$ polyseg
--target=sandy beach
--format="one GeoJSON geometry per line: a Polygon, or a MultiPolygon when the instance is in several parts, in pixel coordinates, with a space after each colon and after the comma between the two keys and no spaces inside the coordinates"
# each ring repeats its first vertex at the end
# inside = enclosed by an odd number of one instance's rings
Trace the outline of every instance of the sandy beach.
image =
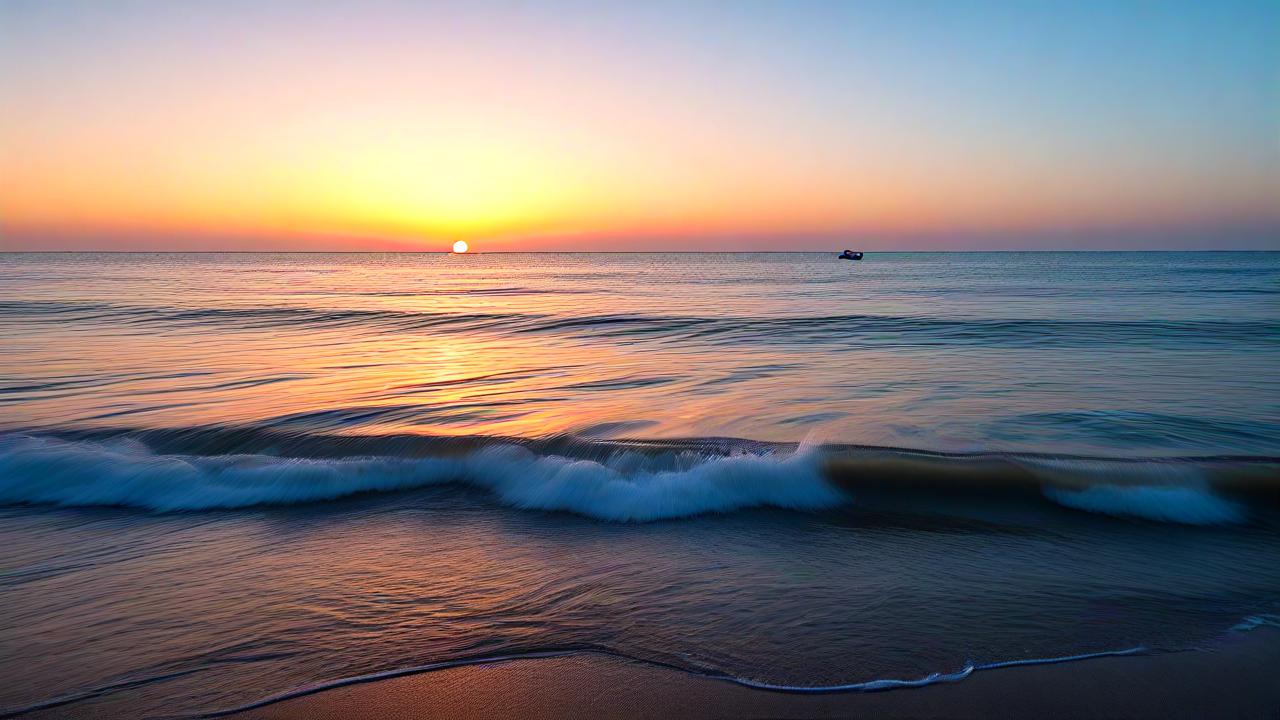
{"type": "Polygon", "coordinates": [[[1280,630],[1265,628],[1227,638],[1211,649],[1149,656],[1112,657],[1054,665],[1016,667],[975,673],[961,682],[882,692],[809,695],[766,692],[665,669],[596,656],[580,656],[463,667],[343,687],[277,703],[241,714],[237,717],[276,720],[375,717],[403,720],[414,718],[672,718],[815,718],[838,717],[954,718],[1016,717],[1057,718],[1280,718],[1280,683],[1275,682],[1280,661],[1280,630]]]}

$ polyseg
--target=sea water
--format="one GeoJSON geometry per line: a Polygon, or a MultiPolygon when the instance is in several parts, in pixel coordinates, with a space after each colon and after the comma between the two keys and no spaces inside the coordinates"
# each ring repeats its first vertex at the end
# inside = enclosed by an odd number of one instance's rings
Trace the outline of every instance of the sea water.
{"type": "Polygon", "coordinates": [[[489,658],[580,652],[607,653],[782,690],[893,689],[1019,661],[1207,646],[1248,617],[1271,617],[1280,601],[1280,534],[1276,516],[1280,429],[1280,253],[1017,253],[871,254],[859,263],[824,254],[0,254],[0,675],[0,708],[139,714],[210,713],[342,678],[489,658]]]}

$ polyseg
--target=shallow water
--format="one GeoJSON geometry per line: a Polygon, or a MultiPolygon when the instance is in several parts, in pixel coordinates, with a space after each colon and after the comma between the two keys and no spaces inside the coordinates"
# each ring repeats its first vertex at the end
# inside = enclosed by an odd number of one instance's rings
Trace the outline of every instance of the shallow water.
{"type": "Polygon", "coordinates": [[[1209,647],[1232,628],[1273,621],[1280,606],[1280,380],[1280,253],[1032,254],[876,254],[857,264],[822,255],[0,255],[0,676],[0,710],[59,702],[57,713],[177,714],[225,710],[313,683],[469,658],[590,649],[793,690],[917,678],[983,664],[1114,651],[1209,647]]]}

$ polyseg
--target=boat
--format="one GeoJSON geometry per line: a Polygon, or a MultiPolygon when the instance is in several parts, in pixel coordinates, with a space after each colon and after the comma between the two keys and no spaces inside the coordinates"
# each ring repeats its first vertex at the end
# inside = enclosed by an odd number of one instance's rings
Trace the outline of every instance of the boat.
{"type": "Polygon", "coordinates": [[[863,260],[864,252],[856,252],[846,249],[838,257],[838,259],[855,260],[863,260]]]}

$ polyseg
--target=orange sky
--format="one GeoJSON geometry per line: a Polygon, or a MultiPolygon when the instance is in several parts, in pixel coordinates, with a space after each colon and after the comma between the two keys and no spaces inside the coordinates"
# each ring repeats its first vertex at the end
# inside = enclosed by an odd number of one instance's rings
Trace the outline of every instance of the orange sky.
{"type": "MultiPolygon", "coordinates": [[[[444,249],[461,237],[478,249],[730,247],[746,236],[771,249],[825,247],[827,238],[853,233],[943,247],[981,244],[982,233],[1063,237],[1131,232],[1151,243],[1160,231],[1240,231],[1262,243],[1279,224],[1280,143],[1266,132],[1279,104],[1260,57],[1245,51],[1171,81],[1167,71],[1199,59],[1162,45],[1165,66],[1103,46],[1044,56],[1035,41],[1010,49],[1018,23],[975,31],[974,44],[951,38],[947,25],[916,27],[889,8],[829,29],[820,6],[799,6],[780,23],[746,12],[575,8],[571,20],[549,13],[433,11],[392,3],[361,13],[283,3],[290,11],[237,2],[185,6],[140,2],[117,8],[17,1],[0,12],[0,179],[0,249],[171,248],[444,249]],[[1162,86],[1136,90],[1087,71],[1110,60],[1112,72],[1162,86]],[[1229,93],[1214,85],[1241,66],[1250,74],[1229,93]],[[1011,52],[1031,69],[1017,72],[1000,65],[1000,52],[1011,52]],[[1217,97],[1215,115],[1200,106],[1217,97]]],[[[1199,38],[1196,53],[1221,41],[1200,17],[1174,18],[1169,32],[1199,38]]],[[[1083,35],[1117,31],[1087,23],[1067,32],[1083,35]]]]}

